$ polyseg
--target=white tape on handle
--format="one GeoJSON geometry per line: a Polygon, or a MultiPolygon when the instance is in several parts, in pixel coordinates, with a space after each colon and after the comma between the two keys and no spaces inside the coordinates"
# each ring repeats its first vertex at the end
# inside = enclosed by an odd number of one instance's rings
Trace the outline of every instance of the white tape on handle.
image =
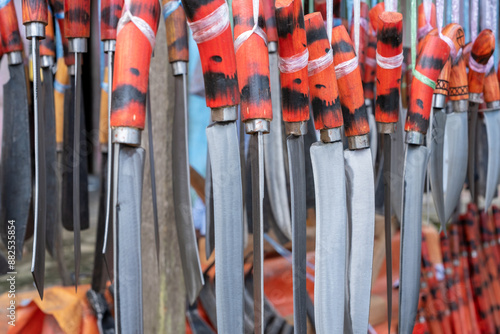
{"type": "Polygon", "coordinates": [[[221,6],[205,17],[197,21],[192,22],[188,22],[188,26],[192,29],[192,36],[196,43],[199,44],[206,42],[220,35],[229,25],[229,21],[228,12],[229,14],[228,6],[225,1],[221,6]]]}
{"type": "Polygon", "coordinates": [[[234,42],[235,54],[244,42],[254,33],[263,39],[265,45],[267,46],[267,36],[265,32],[261,28],[258,24],[259,22],[258,17],[259,19],[259,7],[260,3],[259,0],[252,0],[253,14],[254,25],[252,29],[244,32],[238,36],[234,42]]]}
{"type": "Polygon", "coordinates": [[[141,18],[137,16],[132,15],[130,11],[130,0],[125,0],[122,15],[117,25],[117,36],[121,31],[127,23],[132,22],[143,34],[147,38],[151,45],[152,49],[154,49],[156,37],[154,31],[146,21],[141,18]]]}
{"type": "Polygon", "coordinates": [[[308,64],[309,53],[307,47],[302,52],[293,56],[289,57],[283,57],[285,58],[279,57],[278,60],[278,67],[281,73],[294,73],[299,71],[305,68],[308,64]]]}
{"type": "Polygon", "coordinates": [[[385,69],[395,69],[401,67],[404,59],[403,52],[402,52],[398,55],[391,57],[385,57],[380,55],[377,50],[376,55],[376,61],[378,66],[385,69]]]}
{"type": "Polygon", "coordinates": [[[335,66],[335,71],[337,80],[350,73],[356,69],[358,65],[358,59],[359,58],[355,57],[354,58],[339,64],[335,66]]]}
{"type": "Polygon", "coordinates": [[[312,60],[308,62],[308,76],[311,76],[321,72],[333,63],[333,53],[332,49],[328,49],[330,50],[322,56],[316,59],[312,60]]]}

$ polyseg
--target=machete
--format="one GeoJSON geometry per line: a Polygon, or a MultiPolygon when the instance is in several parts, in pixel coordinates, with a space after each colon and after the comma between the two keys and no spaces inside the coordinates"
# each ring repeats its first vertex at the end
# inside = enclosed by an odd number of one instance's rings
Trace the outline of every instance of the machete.
{"type": "Polygon", "coordinates": [[[308,56],[306,32],[304,28],[304,19],[302,5],[299,0],[277,0],[276,5],[276,21],[278,37],[278,65],[280,72],[282,112],[287,138],[288,159],[290,179],[292,235],[293,307],[294,329],[295,334],[305,334],[307,330],[306,309],[306,186],[304,141],[303,137],[307,131],[307,122],[309,118],[309,89],[307,72],[308,56]]]}
{"type": "Polygon", "coordinates": [[[305,26],[307,35],[309,56],[308,71],[311,106],[313,110],[315,128],[320,131],[320,141],[311,146],[311,157],[315,187],[316,209],[315,287],[314,292],[316,329],[318,333],[342,333],[344,319],[346,234],[347,220],[345,182],[345,173],[335,171],[344,171],[344,159],[341,129],[343,122],[342,113],[333,61],[333,54],[323,20],[320,13],[313,13],[305,16],[305,26]]]}
{"type": "Polygon", "coordinates": [[[182,4],[195,41],[198,46],[205,84],[206,102],[211,109],[211,119],[214,123],[208,126],[206,130],[211,165],[213,194],[215,247],[217,328],[220,333],[243,333],[243,304],[243,211],[241,165],[236,125],[237,115],[237,106],[240,100],[236,70],[235,54],[229,22],[229,10],[225,0],[184,0],[182,4]]]}
{"type": "Polygon", "coordinates": [[[264,187],[264,145],[263,140],[264,134],[269,132],[270,122],[273,118],[271,97],[269,60],[265,27],[263,4],[262,0],[233,0],[232,5],[234,20],[234,44],[238,77],[238,84],[240,91],[240,101],[241,120],[245,125],[245,132],[251,135],[248,155],[251,163],[252,215],[253,239],[253,309],[254,333],[264,333],[265,328],[264,315],[264,249],[263,245],[264,231],[264,213],[263,209],[264,187]]]}
{"type": "Polygon", "coordinates": [[[422,201],[425,175],[429,154],[428,148],[422,145],[429,125],[429,117],[436,80],[449,56],[449,47],[439,36],[429,36],[424,42],[416,62],[411,87],[409,107],[405,125],[406,136],[405,140],[407,145],[405,155],[404,171],[403,210],[401,227],[399,303],[400,307],[398,324],[400,333],[411,333],[416,319],[420,284],[422,209],[422,201]]]}
{"type": "Polygon", "coordinates": [[[171,64],[175,83],[175,103],[173,127],[173,134],[172,159],[175,219],[185,283],[189,304],[193,304],[204,283],[203,276],[201,269],[196,235],[191,210],[190,180],[189,165],[188,142],[187,74],[189,56],[187,27],[185,15],[178,0],[163,0],[163,14],[167,33],[168,57],[171,64]]]}
{"type": "Polygon", "coordinates": [[[7,1],[0,4],[0,32],[3,50],[7,56],[10,78],[3,88],[3,121],[2,144],[2,175],[1,186],[2,202],[0,216],[2,227],[1,233],[4,244],[11,249],[12,240],[7,241],[9,226],[14,226],[15,234],[15,241],[14,245],[15,253],[18,259],[22,259],[22,251],[28,223],[32,193],[32,178],[30,146],[30,126],[29,121],[27,83],[23,61],[23,46],[19,31],[17,18],[13,1],[7,1]]]}
{"type": "Polygon", "coordinates": [[[142,333],[143,329],[141,250],[141,212],[144,163],[145,151],[140,147],[141,133],[145,125],[149,71],[151,56],[154,48],[160,10],[160,2],[153,0],[125,0],[122,15],[117,25],[116,44],[110,124],[112,129],[113,155],[112,209],[114,261],[115,282],[114,286],[115,304],[115,327],[117,332],[142,333]]]}

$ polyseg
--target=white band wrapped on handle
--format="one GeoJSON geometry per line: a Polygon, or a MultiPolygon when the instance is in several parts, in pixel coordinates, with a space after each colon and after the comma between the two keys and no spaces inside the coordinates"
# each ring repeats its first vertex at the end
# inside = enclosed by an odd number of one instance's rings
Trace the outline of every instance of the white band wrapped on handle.
{"type": "Polygon", "coordinates": [[[371,67],[376,67],[377,63],[376,59],[375,58],[371,58],[367,57],[365,59],[365,64],[371,67]]]}
{"type": "Polygon", "coordinates": [[[401,67],[404,59],[403,52],[395,56],[391,57],[385,57],[380,55],[377,50],[376,55],[376,61],[377,65],[384,69],[395,69],[401,67]]]}
{"type": "Polygon", "coordinates": [[[244,32],[238,36],[234,42],[235,54],[243,43],[254,33],[263,39],[265,45],[267,46],[267,34],[261,28],[258,24],[259,22],[259,4],[260,6],[259,0],[252,0],[253,14],[254,25],[252,29],[244,32]]]}
{"type": "Polygon", "coordinates": [[[308,50],[306,47],[301,53],[294,55],[290,57],[283,57],[285,58],[279,57],[278,60],[278,67],[281,73],[294,73],[303,69],[308,65],[308,61],[309,55],[308,50]]]}
{"type": "Polygon", "coordinates": [[[488,63],[490,62],[491,58],[490,59],[487,64],[485,64],[483,65],[478,63],[473,59],[472,55],[469,60],[469,68],[473,70],[478,73],[486,73],[487,71],[488,63]]]}
{"type": "Polygon", "coordinates": [[[321,72],[333,63],[333,53],[332,49],[328,49],[330,50],[322,56],[316,59],[312,60],[308,62],[308,76],[311,76],[321,72]]]}
{"type": "Polygon", "coordinates": [[[420,39],[422,38],[430,32],[433,28],[431,24],[430,23],[431,19],[432,7],[432,0],[424,0],[423,3],[424,12],[425,18],[425,22],[426,22],[424,26],[418,29],[417,34],[417,38],[420,39]]]}
{"type": "Polygon", "coordinates": [[[132,15],[130,11],[130,0],[125,0],[122,15],[117,25],[117,36],[127,23],[132,22],[143,34],[147,38],[151,45],[152,49],[154,49],[156,38],[155,34],[153,30],[147,22],[141,18],[137,16],[132,15]]]}
{"type": "Polygon", "coordinates": [[[354,58],[339,64],[335,66],[335,71],[337,80],[350,73],[356,69],[358,65],[358,59],[359,58],[355,57],[354,58]]]}
{"type": "Polygon", "coordinates": [[[220,35],[229,26],[229,22],[228,13],[229,13],[228,6],[225,1],[221,6],[205,17],[199,20],[192,22],[187,22],[192,31],[192,36],[196,43],[198,44],[206,42],[220,35]]]}

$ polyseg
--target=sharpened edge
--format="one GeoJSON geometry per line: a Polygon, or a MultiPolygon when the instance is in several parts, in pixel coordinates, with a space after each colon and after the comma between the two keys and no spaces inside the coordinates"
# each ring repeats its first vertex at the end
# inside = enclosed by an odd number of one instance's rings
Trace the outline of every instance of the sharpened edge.
{"type": "Polygon", "coordinates": [[[500,165],[500,157],[499,153],[500,139],[500,135],[497,118],[500,111],[492,111],[488,112],[483,112],[486,131],[488,147],[488,153],[487,174],[486,181],[485,204],[484,211],[487,211],[491,204],[494,194],[497,189],[500,165]]]}

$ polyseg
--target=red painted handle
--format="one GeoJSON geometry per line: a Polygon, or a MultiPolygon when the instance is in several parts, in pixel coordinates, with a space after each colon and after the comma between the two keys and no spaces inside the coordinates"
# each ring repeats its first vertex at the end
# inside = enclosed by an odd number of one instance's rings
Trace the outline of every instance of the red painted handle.
{"type": "MultiPolygon", "coordinates": [[[[425,13],[424,3],[421,3],[418,7],[418,17],[417,26],[419,31],[422,31],[422,28],[426,27],[427,23],[425,13]]],[[[430,27],[425,28],[424,33],[426,29],[428,31],[429,31],[435,28],[436,28],[436,9],[435,4],[431,2],[430,5],[431,5],[430,16],[430,22],[429,20],[430,27]]],[[[424,38],[426,34],[418,33],[418,39],[419,41],[424,38]]]]}
{"type": "MultiPolygon", "coordinates": [[[[131,127],[140,129],[144,129],[145,119],[145,112],[151,55],[153,51],[150,42],[142,32],[138,29],[134,23],[128,22],[123,28],[117,36],[114,70],[112,106],[111,117],[111,127],[131,127]]],[[[130,11],[132,15],[142,18],[151,28],[156,36],[160,11],[160,3],[156,0],[131,0],[130,7],[130,11]]]]}
{"type": "Polygon", "coordinates": [[[18,23],[17,19],[16,12],[13,1],[9,0],[4,7],[0,8],[0,33],[2,41],[2,46],[5,53],[8,53],[16,51],[23,51],[23,46],[21,38],[18,27],[18,23]]]}
{"type": "Polygon", "coordinates": [[[48,22],[47,4],[47,0],[22,0],[22,10],[23,24],[35,22],[42,22],[45,26],[48,22]]]}
{"type": "Polygon", "coordinates": [[[166,34],[168,49],[168,54],[169,62],[171,63],[179,61],[183,61],[187,62],[189,58],[188,39],[186,17],[184,11],[177,0],[163,0],[163,15],[166,27],[166,34]],[[178,6],[173,12],[169,13],[166,9],[174,7],[171,6],[178,6]],[[165,15],[169,15],[166,18],[165,15]]]}
{"type": "MultiPolygon", "coordinates": [[[[482,65],[486,65],[489,59],[493,53],[495,48],[495,39],[492,31],[488,29],[485,29],[478,35],[472,46],[471,50],[470,55],[478,64],[482,65]]],[[[469,72],[468,76],[469,88],[469,92],[479,94],[483,91],[485,73],[478,72],[471,68],[469,59],[469,72]]]]}
{"type": "Polygon", "coordinates": [[[101,33],[101,40],[116,40],[116,31],[118,22],[121,16],[122,11],[124,2],[123,0],[101,0],[101,27],[100,25],[101,33]]]}
{"type": "MultiPolygon", "coordinates": [[[[254,33],[245,41],[240,46],[236,53],[236,59],[238,78],[238,85],[240,89],[240,101],[241,119],[243,122],[254,119],[272,119],[272,110],[270,86],[269,56],[265,41],[258,35],[254,33]]],[[[254,25],[252,0],[233,0],[232,5],[234,20],[234,36],[235,42],[242,33],[252,30],[254,25]]],[[[259,27],[265,31],[264,14],[262,0],[259,5],[259,18],[258,16],[259,27]]]]}
{"type": "Polygon", "coordinates": [[[364,95],[365,99],[373,100],[375,97],[374,90],[375,86],[376,70],[376,56],[377,38],[376,33],[371,27],[368,36],[368,42],[366,51],[366,55],[364,67],[363,85],[364,95]]]}
{"type": "MultiPolygon", "coordinates": [[[[48,23],[45,28],[45,38],[40,41],[40,56],[47,56],[54,57],[56,56],[55,49],[54,25],[54,20],[52,15],[50,15],[48,21],[48,23]]],[[[49,7],[49,13],[53,14],[52,13],[51,9],[49,7]]]]}
{"type": "Polygon", "coordinates": [[[263,6],[267,32],[267,36],[268,42],[276,42],[278,41],[278,37],[276,25],[275,10],[275,0],[263,0],[263,6]]]}
{"type": "Polygon", "coordinates": [[[63,0],[50,0],[50,5],[52,9],[60,31],[62,36],[61,35],[64,57],[64,61],[66,66],[74,65],[75,58],[74,55],[69,53],[68,46],[68,40],[65,34],[64,23],[65,25],[64,14],[64,4],[63,0]]]}
{"type": "Polygon", "coordinates": [[[370,9],[368,15],[369,16],[370,26],[374,31],[376,33],[378,26],[379,15],[381,14],[385,11],[385,7],[384,2],[380,2],[370,9]]]}
{"type": "MultiPolygon", "coordinates": [[[[353,71],[337,79],[338,86],[346,136],[350,137],[368,134],[370,132],[364,100],[360,70],[358,65],[353,71]]],[[[355,56],[354,48],[347,32],[344,26],[339,26],[332,29],[332,47],[335,67],[338,68],[339,64],[352,60],[355,56]]]]}
{"type": "MultiPolygon", "coordinates": [[[[213,108],[232,106],[239,103],[239,92],[237,78],[235,54],[230,25],[228,24],[221,34],[209,40],[198,44],[202,69],[204,74],[206,101],[208,107],[213,108]]],[[[183,6],[188,22],[191,23],[196,22],[211,14],[221,6],[225,4],[225,0],[183,0],[183,6]]]]}
{"type": "MultiPolygon", "coordinates": [[[[451,101],[468,100],[469,97],[468,92],[468,85],[466,67],[463,52],[451,63],[451,70],[449,80],[449,97],[451,101]]],[[[442,33],[451,38],[455,45],[457,52],[464,47],[464,32],[461,26],[452,22],[443,29],[442,33]]]]}
{"type": "MultiPolygon", "coordinates": [[[[336,128],[343,125],[343,118],[333,62],[320,72],[309,76],[309,85],[311,104],[313,111],[314,119],[314,123],[317,130],[336,128]]],[[[313,61],[322,57],[331,50],[323,19],[320,13],[316,12],[305,16],[305,27],[307,35],[309,57],[309,61],[313,61]]]]}
{"type": "Polygon", "coordinates": [[[64,33],[66,38],[90,38],[90,17],[91,0],[64,0],[64,33]]]}
{"type": "MultiPolygon", "coordinates": [[[[278,0],[276,3],[276,19],[279,42],[278,45],[279,58],[287,58],[301,54],[307,49],[307,42],[302,5],[300,0],[278,0]]],[[[309,90],[307,65],[302,69],[292,73],[285,73],[281,71],[280,75],[282,98],[282,104],[283,120],[286,122],[302,122],[309,119],[309,90]]]]}
{"type": "MultiPolygon", "coordinates": [[[[326,13],[326,0],[318,0],[314,1],[314,11],[316,12],[320,12],[324,21],[326,21],[327,16],[326,13]]],[[[339,18],[341,17],[340,13],[341,5],[341,0],[333,0],[333,17],[335,18],[339,18]]]]}
{"type": "Polygon", "coordinates": [[[484,100],[487,103],[500,100],[500,89],[498,80],[496,75],[494,65],[486,75],[484,79],[484,86],[483,90],[484,100]]]}
{"type": "MultiPolygon", "coordinates": [[[[359,31],[359,47],[358,62],[360,66],[361,73],[361,77],[364,78],[364,68],[365,64],[366,52],[368,41],[368,35],[369,31],[365,28],[368,28],[368,18],[369,8],[366,2],[360,2],[360,20],[367,23],[365,24],[360,24],[359,31]]],[[[354,32],[354,19],[351,20],[350,35],[351,40],[354,44],[355,39],[354,32]]],[[[354,16],[354,8],[353,10],[353,18],[354,16]]]]}
{"type": "MultiPolygon", "coordinates": [[[[414,131],[426,134],[429,124],[429,119],[432,102],[432,97],[434,92],[434,88],[427,85],[421,81],[414,75],[412,81],[410,96],[410,103],[406,120],[405,131],[414,131]]],[[[428,36],[424,42],[421,53],[419,55],[416,62],[416,70],[428,78],[435,83],[449,56],[449,46],[437,36],[428,36]]]]}
{"type": "MultiPolygon", "coordinates": [[[[377,64],[376,77],[376,90],[377,94],[375,106],[375,118],[377,122],[384,123],[397,123],[399,116],[399,108],[402,65],[396,68],[385,68],[377,64]]],[[[401,13],[393,12],[383,12],[379,17],[377,32],[377,51],[380,56],[387,58],[392,58],[402,55],[403,49],[402,41],[403,17],[401,13]]]]}

